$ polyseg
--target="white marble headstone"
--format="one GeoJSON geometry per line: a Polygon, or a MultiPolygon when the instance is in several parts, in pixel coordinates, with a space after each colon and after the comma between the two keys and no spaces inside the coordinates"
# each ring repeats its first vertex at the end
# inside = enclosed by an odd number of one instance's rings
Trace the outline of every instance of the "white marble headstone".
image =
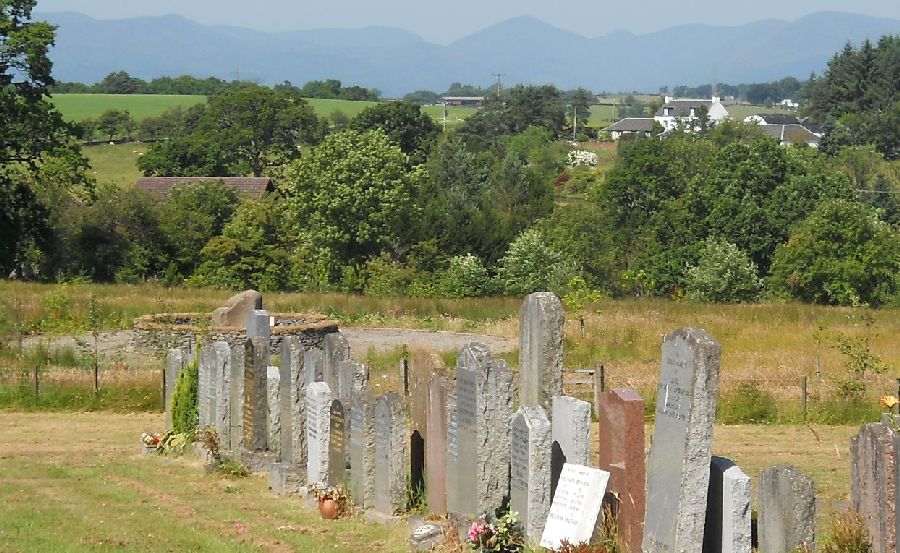
{"type": "Polygon", "coordinates": [[[591,539],[602,504],[610,474],[605,471],[580,465],[566,463],[563,467],[540,542],[540,546],[555,550],[559,548],[561,541],[566,540],[573,544],[586,542],[591,539]]]}

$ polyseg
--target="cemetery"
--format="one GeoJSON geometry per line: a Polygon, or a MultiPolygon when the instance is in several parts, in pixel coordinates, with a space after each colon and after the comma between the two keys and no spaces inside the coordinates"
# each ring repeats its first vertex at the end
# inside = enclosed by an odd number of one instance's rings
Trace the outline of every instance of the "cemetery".
{"type": "MultiPolygon", "coordinates": [[[[166,358],[165,396],[167,432],[160,445],[163,449],[178,416],[175,398],[195,359],[198,435],[209,436],[193,446],[208,466],[226,459],[265,479],[272,494],[320,512],[323,519],[347,515],[373,524],[408,525],[410,550],[568,551],[582,543],[585,551],[642,553],[786,553],[815,550],[821,510],[834,511],[817,500],[815,481],[794,464],[771,464],[752,477],[732,460],[712,454],[722,349],[716,338],[700,328],[676,328],[664,336],[660,345],[658,386],[651,432],[645,422],[645,400],[632,388],[597,389],[593,403],[565,395],[563,356],[563,305],[553,293],[533,293],[521,305],[518,372],[480,343],[470,342],[457,354],[455,367],[445,367],[440,356],[415,350],[398,365],[400,389],[390,391],[371,381],[369,368],[359,362],[336,324],[316,321],[313,341],[309,325],[277,327],[258,294],[245,303],[243,340],[220,339],[204,342],[199,333],[175,343],[193,343],[192,348],[171,347],[166,358]]],[[[845,447],[851,475],[851,503],[842,510],[856,514],[874,553],[896,552],[900,435],[900,417],[887,410],[880,421],[864,424],[845,447]]],[[[145,433],[141,446],[151,454],[161,439],[145,433]]]]}

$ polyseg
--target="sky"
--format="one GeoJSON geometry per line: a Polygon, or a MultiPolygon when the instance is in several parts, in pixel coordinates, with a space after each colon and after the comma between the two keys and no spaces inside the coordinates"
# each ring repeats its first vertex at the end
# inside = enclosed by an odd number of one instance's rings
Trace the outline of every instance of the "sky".
{"type": "Polygon", "coordinates": [[[305,30],[319,28],[356,28],[368,26],[388,26],[406,29],[432,42],[446,44],[491,25],[518,16],[532,16],[557,27],[589,37],[601,36],[615,30],[624,30],[639,34],[683,24],[739,25],[764,19],[793,20],[818,11],[841,11],[896,19],[900,19],[900,0],[756,0],[740,2],[723,2],[719,0],[642,0],[638,2],[624,2],[620,0],[570,0],[563,2],[540,0],[458,0],[438,2],[429,0],[187,0],[38,0],[36,12],[76,11],[100,19],[115,19],[128,17],[177,14],[202,23],[231,25],[267,31],[305,30]]]}

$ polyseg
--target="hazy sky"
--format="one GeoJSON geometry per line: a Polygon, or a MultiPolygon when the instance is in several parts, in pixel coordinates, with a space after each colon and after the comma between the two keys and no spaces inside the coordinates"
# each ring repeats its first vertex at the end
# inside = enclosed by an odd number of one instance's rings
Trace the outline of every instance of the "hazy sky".
{"type": "Polygon", "coordinates": [[[687,23],[734,25],[772,18],[792,20],[816,11],[842,11],[900,19],[900,0],[758,0],[739,2],[724,2],[720,0],[643,0],[636,2],[617,0],[571,0],[564,2],[541,0],[457,0],[437,2],[425,0],[92,0],[38,0],[37,11],[78,11],[97,18],[106,19],[175,13],[203,23],[232,25],[272,31],[295,30],[329,27],[352,28],[375,25],[400,27],[416,33],[430,41],[445,44],[487,26],[516,16],[530,15],[556,26],[590,37],[601,35],[617,29],[643,33],[687,23]]]}

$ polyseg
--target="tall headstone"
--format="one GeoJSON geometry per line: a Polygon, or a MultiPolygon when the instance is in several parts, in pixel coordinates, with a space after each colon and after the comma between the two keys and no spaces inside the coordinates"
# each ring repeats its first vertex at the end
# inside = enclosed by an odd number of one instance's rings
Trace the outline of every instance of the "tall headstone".
{"type": "Polygon", "coordinates": [[[236,460],[240,460],[244,449],[244,376],[246,347],[231,347],[229,390],[230,402],[230,435],[231,455],[236,460]]]}
{"type": "Polygon", "coordinates": [[[511,419],[510,510],[518,512],[526,538],[531,542],[536,543],[540,541],[551,503],[550,486],[550,448],[551,426],[542,407],[535,406],[521,406],[511,419]]]}
{"type": "Polygon", "coordinates": [[[433,377],[446,375],[446,369],[440,356],[435,353],[422,350],[414,350],[411,355],[409,366],[409,400],[411,425],[409,438],[410,450],[410,487],[417,492],[425,491],[425,475],[427,436],[428,429],[427,418],[427,406],[429,398],[429,387],[433,377]]]}
{"type": "Polygon", "coordinates": [[[886,415],[882,422],[863,425],[856,436],[852,437],[850,443],[851,467],[851,497],[854,509],[860,514],[867,527],[873,548],[873,553],[896,553],[896,521],[895,502],[896,496],[894,440],[895,434],[890,425],[890,415],[886,415]]]}
{"type": "Polygon", "coordinates": [[[751,553],[751,484],[750,477],[731,461],[721,457],[712,457],[703,548],[703,553],[751,553]]]}
{"type": "Polygon", "coordinates": [[[599,468],[610,473],[606,499],[616,516],[619,537],[629,553],[641,553],[641,548],[646,504],[645,493],[646,478],[645,449],[644,401],[635,390],[628,388],[617,388],[601,393],[598,404],[598,416],[599,468]]]}
{"type": "Polygon", "coordinates": [[[426,455],[425,461],[426,475],[425,479],[427,483],[426,490],[427,505],[430,512],[440,515],[446,515],[447,495],[447,410],[449,383],[444,377],[436,376],[430,381],[428,400],[426,404],[426,427],[429,438],[425,443],[426,455]]]}
{"type": "Polygon", "coordinates": [[[520,355],[519,362],[520,384],[519,395],[521,405],[536,405],[543,408],[549,413],[552,408],[552,397],[562,395],[562,370],[563,356],[564,314],[561,302],[555,294],[548,292],[537,292],[526,297],[520,309],[520,355]]]}
{"type": "Polygon", "coordinates": [[[329,412],[329,421],[328,476],[327,483],[332,486],[344,485],[347,475],[347,464],[348,452],[346,448],[346,433],[348,426],[346,422],[344,406],[340,399],[334,399],[331,404],[329,412]]]}
{"type": "Polygon", "coordinates": [[[217,391],[215,395],[216,401],[213,424],[219,437],[221,451],[231,451],[231,433],[232,399],[230,391],[231,387],[231,361],[232,357],[230,345],[222,340],[212,343],[212,355],[217,391]]]}
{"type": "Polygon", "coordinates": [[[207,345],[200,348],[198,358],[198,426],[201,428],[207,426],[210,421],[209,402],[210,394],[211,372],[213,371],[211,360],[211,347],[207,345]]]}
{"type": "Polygon", "coordinates": [[[452,514],[471,517],[493,512],[503,504],[508,497],[510,450],[509,423],[512,413],[512,375],[503,360],[493,359],[484,344],[471,343],[464,347],[457,359],[455,399],[452,405],[448,430],[448,465],[447,469],[448,511],[452,514]]]}
{"type": "Polygon", "coordinates": [[[551,498],[555,491],[564,463],[582,465],[588,465],[589,457],[591,414],[591,407],[590,403],[567,396],[557,396],[552,399],[551,461],[551,498]]]}
{"type": "Polygon", "coordinates": [[[267,423],[268,413],[267,401],[268,397],[268,366],[269,344],[262,338],[256,337],[244,342],[244,380],[243,391],[244,395],[243,408],[244,448],[251,452],[265,451],[267,447],[268,435],[267,423]]]}
{"type": "Polygon", "coordinates": [[[258,337],[263,338],[267,344],[271,344],[271,317],[268,311],[260,309],[254,309],[249,312],[246,327],[246,333],[247,339],[252,339],[258,337]]]}
{"type": "Polygon", "coordinates": [[[218,399],[221,388],[221,383],[219,382],[220,372],[214,344],[210,344],[206,349],[207,377],[207,395],[206,399],[207,405],[207,415],[206,426],[215,427],[218,416],[218,399]]]}
{"type": "Polygon", "coordinates": [[[307,385],[317,382],[324,382],[324,354],[322,350],[317,348],[304,351],[303,357],[304,359],[303,364],[305,368],[304,375],[305,381],[307,385]]]}
{"type": "Polygon", "coordinates": [[[306,467],[306,425],[305,406],[306,384],[304,372],[304,363],[303,347],[298,337],[288,335],[282,342],[280,348],[280,380],[281,442],[280,447],[281,461],[294,470],[306,467]]]}
{"type": "Polygon", "coordinates": [[[375,471],[374,467],[375,449],[375,397],[371,390],[368,386],[364,386],[354,394],[350,416],[350,457],[351,461],[350,490],[354,503],[364,509],[372,508],[374,504],[375,471]]]}
{"type": "Polygon", "coordinates": [[[552,502],[540,543],[544,547],[555,550],[559,548],[561,541],[565,540],[573,544],[579,544],[590,540],[597,522],[610,473],[601,470],[579,465],[565,464],[561,474],[559,486],[552,502]]]}
{"type": "Polygon", "coordinates": [[[340,362],[345,360],[350,359],[350,350],[349,343],[344,335],[338,332],[326,334],[323,340],[323,381],[327,383],[334,394],[340,394],[340,384],[338,381],[338,366],[340,362]]]}
{"type": "Polygon", "coordinates": [[[666,335],[662,347],[662,364],[659,382],[655,423],[649,465],[647,488],[647,506],[642,548],[647,553],[700,553],[702,547],[711,457],[710,451],[718,390],[719,365],[721,352],[720,345],[708,334],[701,329],[681,328],[666,335]]]}
{"type": "Polygon", "coordinates": [[[166,417],[166,429],[172,429],[172,401],[175,388],[178,379],[186,363],[187,355],[180,349],[169,349],[167,356],[165,374],[165,396],[164,394],[166,417]]]}
{"type": "Polygon", "coordinates": [[[281,432],[280,390],[280,371],[278,367],[274,366],[267,366],[267,427],[268,431],[267,442],[268,449],[280,456],[281,432]]]}
{"type": "Polygon", "coordinates": [[[330,410],[332,401],[332,394],[329,386],[323,382],[317,382],[308,386],[306,398],[306,412],[307,418],[306,425],[308,450],[307,461],[307,482],[311,484],[327,484],[328,475],[330,419],[330,410]]]}
{"type": "Polygon", "coordinates": [[[395,393],[388,393],[378,397],[375,404],[375,449],[374,470],[375,474],[374,505],[375,510],[385,515],[396,515],[405,511],[407,497],[406,426],[405,406],[402,397],[395,393]]]}
{"type": "Polygon", "coordinates": [[[814,481],[794,465],[780,465],[761,470],[758,479],[758,532],[760,553],[790,553],[806,544],[811,546],[815,545],[815,519],[816,511],[814,481]]]}

